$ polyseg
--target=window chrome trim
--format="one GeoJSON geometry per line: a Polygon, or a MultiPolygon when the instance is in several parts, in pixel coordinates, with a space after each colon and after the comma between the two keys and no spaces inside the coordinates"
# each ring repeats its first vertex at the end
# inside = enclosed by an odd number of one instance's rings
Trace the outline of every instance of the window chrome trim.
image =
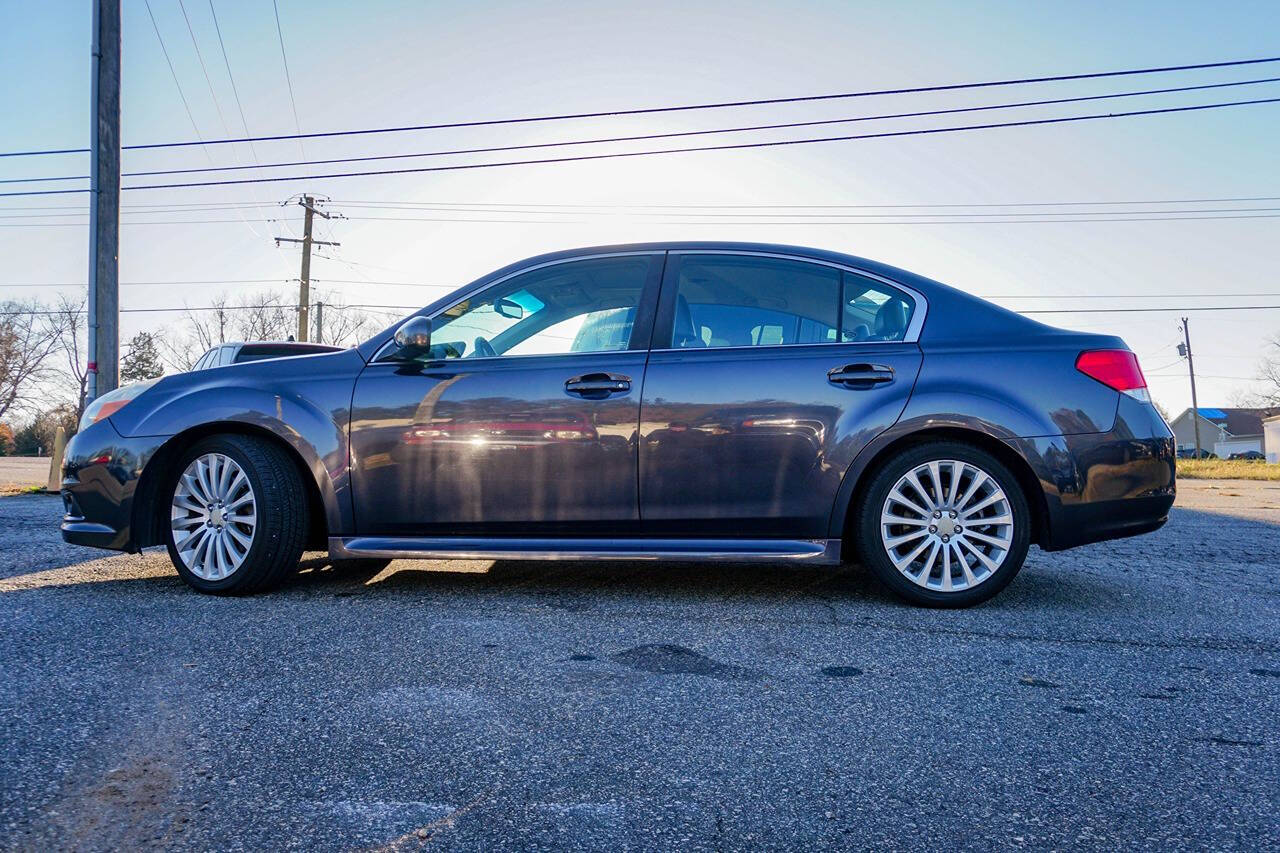
{"type": "Polygon", "coordinates": [[[700,352],[710,350],[737,349],[764,349],[774,347],[819,346],[918,343],[928,310],[928,300],[920,291],[879,274],[850,265],[804,255],[774,252],[728,249],[670,249],[669,255],[725,255],[772,258],[803,262],[837,269],[880,282],[904,293],[915,301],[915,309],[903,339],[893,341],[837,341],[765,345],[739,345],[718,347],[666,348],[651,347],[650,352],[700,352]]]}
{"type": "MultiPolygon", "coordinates": [[[[456,305],[518,276],[541,269],[562,264],[595,259],[622,257],[649,257],[668,254],[666,249],[649,249],[585,254],[551,260],[521,268],[497,279],[480,284],[462,293],[453,302],[431,315],[423,315],[425,307],[405,317],[402,322],[417,316],[428,316],[431,321],[456,305]]],[[[373,364],[382,362],[388,349],[394,345],[394,334],[376,351],[368,363],[373,364]]],[[[505,355],[471,358],[470,362],[496,358],[520,358],[529,356],[517,355],[509,356],[505,355]]],[[[635,350],[627,349],[604,351],[600,352],[644,352],[647,350],[635,350]]],[[[532,355],[570,355],[574,353],[558,353],[556,354],[528,354],[532,355]]],[[[463,359],[441,359],[445,362],[458,361],[463,359]]]]}

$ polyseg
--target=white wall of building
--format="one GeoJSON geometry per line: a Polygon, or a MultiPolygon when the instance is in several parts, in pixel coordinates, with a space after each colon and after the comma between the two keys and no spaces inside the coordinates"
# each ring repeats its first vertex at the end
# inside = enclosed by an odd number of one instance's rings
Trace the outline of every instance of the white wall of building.
{"type": "Polygon", "coordinates": [[[1264,421],[1264,443],[1267,463],[1280,464],[1280,415],[1264,421]]]}
{"type": "Polygon", "coordinates": [[[1220,459],[1227,459],[1231,454],[1252,451],[1262,452],[1262,439],[1258,437],[1242,438],[1215,442],[1213,451],[1220,459]]]}

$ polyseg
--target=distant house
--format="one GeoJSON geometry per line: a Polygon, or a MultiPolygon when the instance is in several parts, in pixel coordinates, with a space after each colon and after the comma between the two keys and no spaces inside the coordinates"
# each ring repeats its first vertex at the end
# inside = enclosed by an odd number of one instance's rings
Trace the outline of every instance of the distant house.
{"type": "MultiPolygon", "coordinates": [[[[1232,454],[1251,450],[1266,454],[1268,449],[1262,420],[1280,414],[1280,409],[1252,408],[1214,408],[1200,407],[1195,418],[1191,409],[1186,409],[1170,423],[1179,450],[1193,450],[1195,446],[1195,422],[1197,416],[1200,424],[1200,441],[1202,449],[1214,453],[1220,458],[1227,458],[1232,454]]],[[[1278,449],[1272,448],[1273,453],[1278,449]]]]}
{"type": "Polygon", "coordinates": [[[1280,413],[1263,420],[1264,436],[1264,452],[1268,463],[1280,463],[1280,413]]]}

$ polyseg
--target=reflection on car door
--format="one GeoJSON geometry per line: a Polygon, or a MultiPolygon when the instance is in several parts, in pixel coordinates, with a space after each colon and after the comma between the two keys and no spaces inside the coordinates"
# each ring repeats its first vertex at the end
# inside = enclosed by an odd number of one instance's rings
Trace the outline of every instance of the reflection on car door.
{"type": "Polygon", "coordinates": [[[842,477],[858,451],[901,416],[918,372],[922,356],[913,338],[924,309],[915,296],[886,282],[818,263],[764,255],[671,251],[667,264],[642,401],[640,450],[641,512],[645,534],[669,536],[826,538],[831,509],[842,477]]]}
{"type": "Polygon", "coordinates": [[[360,376],[354,391],[351,440],[356,523],[359,535],[590,536],[635,533],[638,525],[637,443],[640,391],[664,255],[648,252],[570,261],[517,274],[443,311],[433,321],[433,356],[418,363],[372,362],[360,376]]]}

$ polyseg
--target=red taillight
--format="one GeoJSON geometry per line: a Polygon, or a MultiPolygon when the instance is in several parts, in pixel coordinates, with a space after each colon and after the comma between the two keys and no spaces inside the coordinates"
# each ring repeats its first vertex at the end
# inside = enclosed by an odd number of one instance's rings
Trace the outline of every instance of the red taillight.
{"type": "Polygon", "coordinates": [[[1080,353],[1076,361],[1076,368],[1086,375],[1118,391],[1144,401],[1149,401],[1146,382],[1135,355],[1127,350],[1093,350],[1080,353]]]}

